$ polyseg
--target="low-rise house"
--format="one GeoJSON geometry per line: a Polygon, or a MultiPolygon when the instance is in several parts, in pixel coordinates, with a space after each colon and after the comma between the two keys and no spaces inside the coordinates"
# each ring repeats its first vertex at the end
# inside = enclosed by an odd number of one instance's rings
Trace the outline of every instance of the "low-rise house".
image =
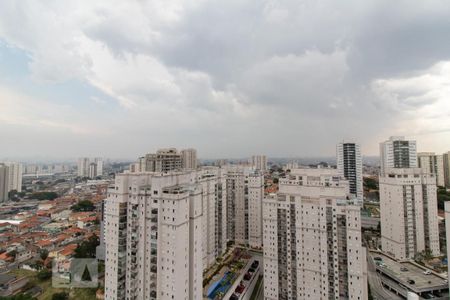
{"type": "Polygon", "coordinates": [[[0,232],[4,232],[10,230],[12,227],[10,223],[6,223],[7,222],[3,223],[0,223],[0,232]]]}
{"type": "Polygon", "coordinates": [[[66,223],[62,223],[58,222],[60,223],[52,223],[46,224],[40,227],[43,229],[43,230],[51,234],[55,234],[60,232],[64,230],[67,226],[67,224],[66,223]]]}
{"type": "Polygon", "coordinates": [[[6,252],[1,253],[0,256],[0,261],[2,261],[6,264],[10,263],[14,261],[14,257],[11,253],[4,251],[6,252]]]}
{"type": "Polygon", "coordinates": [[[88,217],[81,219],[77,221],[77,227],[83,229],[92,225],[96,222],[97,218],[96,216],[92,216],[88,217]]]}
{"type": "Polygon", "coordinates": [[[32,256],[32,251],[28,248],[22,245],[23,244],[14,243],[7,248],[7,252],[9,253],[13,253],[15,254],[14,259],[15,262],[19,262],[19,263],[27,260],[31,258],[32,256]]]}
{"type": "Polygon", "coordinates": [[[52,240],[47,239],[43,239],[36,242],[36,246],[40,248],[38,249],[44,249],[50,251],[54,249],[54,244],[52,240]]]}
{"type": "Polygon", "coordinates": [[[71,213],[71,210],[69,209],[57,209],[51,213],[51,219],[55,221],[68,220],[69,217],[71,213]]]}

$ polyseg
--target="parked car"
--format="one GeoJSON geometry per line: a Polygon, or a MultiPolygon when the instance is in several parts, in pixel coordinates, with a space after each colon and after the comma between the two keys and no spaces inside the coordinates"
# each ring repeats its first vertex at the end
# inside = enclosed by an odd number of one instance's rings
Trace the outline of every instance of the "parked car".
{"type": "Polygon", "coordinates": [[[407,280],[408,284],[414,285],[415,283],[415,281],[411,279],[409,279],[407,280]]]}
{"type": "Polygon", "coordinates": [[[405,267],[401,267],[400,270],[403,272],[405,272],[409,270],[405,267]]]}
{"type": "Polygon", "coordinates": [[[425,275],[431,275],[432,274],[430,270],[427,270],[422,273],[425,275]]]}
{"type": "Polygon", "coordinates": [[[382,258],[380,257],[374,257],[373,260],[378,261],[382,261],[382,258]]]}

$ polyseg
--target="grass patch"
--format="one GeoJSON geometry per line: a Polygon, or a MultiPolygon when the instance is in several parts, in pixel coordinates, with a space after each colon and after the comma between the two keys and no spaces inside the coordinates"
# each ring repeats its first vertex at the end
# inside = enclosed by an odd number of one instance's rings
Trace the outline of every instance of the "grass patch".
{"type": "Polygon", "coordinates": [[[20,269],[16,269],[11,271],[11,273],[19,277],[26,276],[29,280],[28,287],[37,286],[42,288],[43,292],[38,298],[38,300],[51,300],[54,293],[65,292],[69,293],[69,299],[96,300],[96,289],[79,289],[81,288],[68,289],[56,288],[52,287],[52,281],[51,279],[44,281],[39,281],[36,276],[37,276],[37,272],[26,270],[20,269]]]}

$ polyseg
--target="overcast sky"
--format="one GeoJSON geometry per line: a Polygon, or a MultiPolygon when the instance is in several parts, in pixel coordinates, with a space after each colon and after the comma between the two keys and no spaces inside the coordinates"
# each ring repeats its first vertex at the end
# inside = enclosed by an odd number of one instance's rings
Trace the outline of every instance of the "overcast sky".
{"type": "Polygon", "coordinates": [[[263,153],[273,157],[300,156],[329,156],[334,154],[336,142],[345,139],[361,143],[364,155],[378,155],[378,143],[392,135],[404,135],[417,139],[419,151],[450,151],[450,1],[337,0],[280,0],[274,1],[248,0],[157,0],[35,1],[1,0],[0,8],[0,157],[55,157],[100,156],[118,158],[133,158],[161,147],[196,147],[201,158],[246,157],[255,153],[263,153]]]}

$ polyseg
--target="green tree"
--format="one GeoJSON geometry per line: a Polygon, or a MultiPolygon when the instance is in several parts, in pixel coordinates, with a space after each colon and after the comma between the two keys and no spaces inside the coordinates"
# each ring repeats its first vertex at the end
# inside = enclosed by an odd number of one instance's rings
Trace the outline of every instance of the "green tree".
{"type": "Polygon", "coordinates": [[[450,201],[450,192],[447,192],[446,188],[442,187],[438,187],[437,193],[438,207],[438,208],[443,210],[444,208],[444,204],[446,201],[450,201]]]}
{"type": "Polygon", "coordinates": [[[69,298],[69,294],[65,292],[59,292],[61,293],[56,293],[52,295],[52,300],[68,300],[69,298]]]}
{"type": "Polygon", "coordinates": [[[13,250],[9,252],[6,254],[10,257],[13,257],[15,260],[17,253],[17,251],[15,250],[13,250]]]}
{"type": "Polygon", "coordinates": [[[41,260],[44,261],[46,260],[49,254],[48,250],[44,249],[40,250],[40,254],[39,252],[41,260]]]}
{"type": "Polygon", "coordinates": [[[99,238],[94,234],[93,236],[89,237],[89,239],[84,241],[80,244],[78,246],[75,250],[74,258],[95,258],[96,254],[96,248],[100,243],[99,238]]]}
{"type": "Polygon", "coordinates": [[[378,190],[378,183],[376,179],[369,177],[364,177],[363,179],[363,183],[365,188],[371,190],[378,190]]]}
{"type": "Polygon", "coordinates": [[[80,201],[71,207],[72,211],[81,212],[91,211],[95,210],[95,206],[94,205],[91,201],[87,200],[84,200],[80,201]]]}
{"type": "Polygon", "coordinates": [[[33,192],[31,196],[32,199],[41,200],[53,200],[57,198],[58,196],[58,194],[54,192],[33,192]]]}
{"type": "Polygon", "coordinates": [[[44,268],[37,273],[37,278],[41,281],[45,281],[51,278],[52,274],[52,272],[48,269],[46,268],[44,268]]]}

